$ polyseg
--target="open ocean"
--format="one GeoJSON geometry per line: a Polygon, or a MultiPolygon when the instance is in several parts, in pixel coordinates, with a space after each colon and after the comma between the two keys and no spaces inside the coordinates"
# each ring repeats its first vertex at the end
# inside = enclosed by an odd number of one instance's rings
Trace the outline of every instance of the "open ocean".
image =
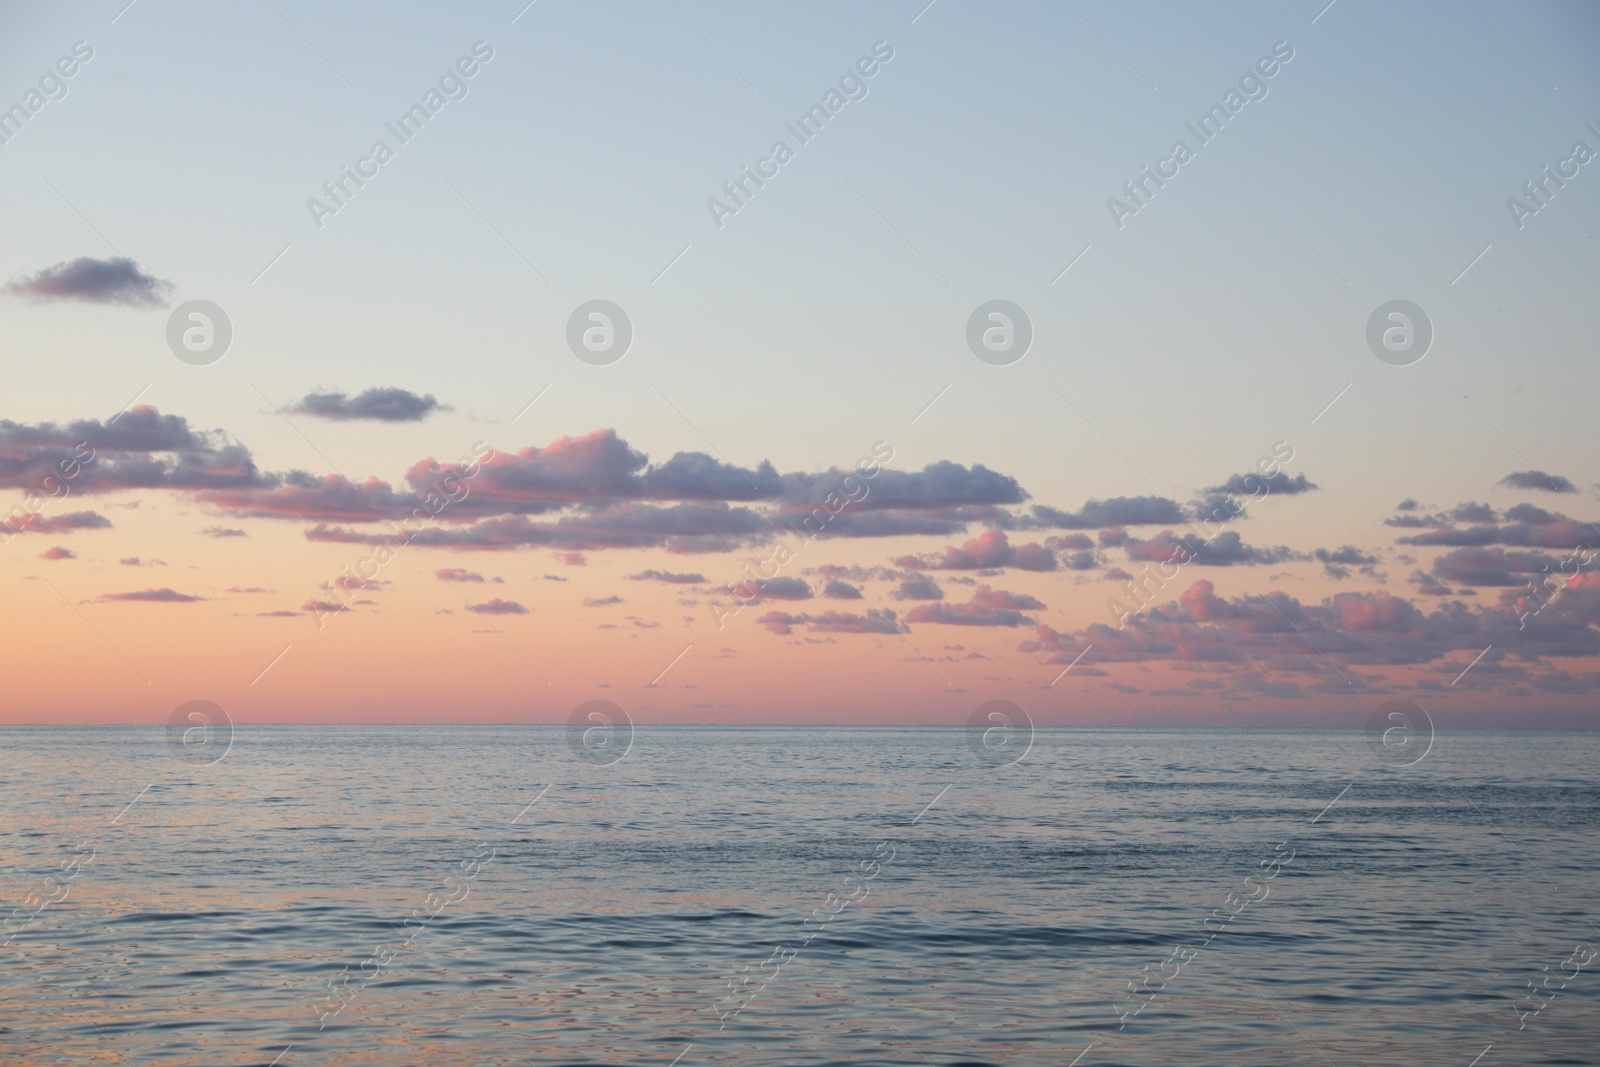
{"type": "Polygon", "coordinates": [[[0,915],[0,1062],[33,1064],[254,1065],[955,1065],[1540,1065],[1600,1063],[1600,886],[1600,736],[1556,733],[1444,732],[1414,767],[1386,764],[1362,732],[1041,729],[1019,763],[984,757],[962,728],[640,727],[619,763],[579,758],[565,727],[244,727],[219,763],[180,762],[159,727],[15,727],[0,729],[0,915]]]}

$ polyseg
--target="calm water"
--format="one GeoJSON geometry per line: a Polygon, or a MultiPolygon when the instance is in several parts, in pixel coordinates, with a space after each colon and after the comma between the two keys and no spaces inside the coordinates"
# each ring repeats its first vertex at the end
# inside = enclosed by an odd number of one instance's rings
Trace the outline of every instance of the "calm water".
{"type": "Polygon", "coordinates": [[[242,727],[224,761],[195,767],[174,759],[157,728],[9,728],[0,731],[0,890],[16,936],[0,950],[0,1063],[172,1065],[668,1064],[1343,1065],[1595,1064],[1600,1061],[1600,933],[1596,932],[1600,737],[1568,734],[1444,733],[1416,767],[1385,766],[1359,733],[1043,730],[1022,762],[997,768],[974,756],[961,729],[641,728],[626,759],[606,766],[576,759],[557,727],[242,727]]]}

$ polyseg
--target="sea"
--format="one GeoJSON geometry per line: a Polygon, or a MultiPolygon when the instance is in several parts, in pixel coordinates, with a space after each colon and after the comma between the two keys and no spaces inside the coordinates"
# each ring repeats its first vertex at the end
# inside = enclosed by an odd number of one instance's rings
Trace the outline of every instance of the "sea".
{"type": "Polygon", "coordinates": [[[631,727],[238,725],[215,737],[151,727],[0,727],[0,1064],[277,1065],[506,1065],[1036,1067],[1311,1065],[1483,1066],[1600,1064],[1600,734],[1445,730],[1398,756],[1365,731],[1042,728],[1005,734],[954,727],[635,726],[631,727]]]}

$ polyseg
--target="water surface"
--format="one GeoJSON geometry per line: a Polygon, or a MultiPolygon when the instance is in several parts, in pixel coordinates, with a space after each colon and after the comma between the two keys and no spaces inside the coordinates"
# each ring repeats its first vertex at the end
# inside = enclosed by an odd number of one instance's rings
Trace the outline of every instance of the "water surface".
{"type": "Polygon", "coordinates": [[[1592,1064],[1600,1019],[1600,963],[1573,952],[1600,944],[1595,922],[1600,737],[1549,733],[1445,733],[1416,767],[1386,766],[1358,732],[1042,729],[1021,763],[993,767],[975,756],[962,729],[639,727],[627,758],[605,766],[574,758],[561,727],[487,727],[241,727],[223,761],[193,767],[174,758],[160,729],[79,727],[0,729],[0,891],[15,934],[0,951],[0,1062],[174,1065],[693,1064],[1016,1065],[1472,1064],[1592,1064]]]}

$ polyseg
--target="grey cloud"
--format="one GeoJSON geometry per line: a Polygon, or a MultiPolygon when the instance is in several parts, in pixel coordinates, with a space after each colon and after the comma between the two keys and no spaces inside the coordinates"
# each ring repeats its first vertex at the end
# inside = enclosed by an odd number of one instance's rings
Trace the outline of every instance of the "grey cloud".
{"type": "Polygon", "coordinates": [[[923,574],[914,574],[905,580],[891,595],[894,599],[907,600],[933,601],[943,599],[944,593],[931,578],[923,574]]]}
{"type": "Polygon", "coordinates": [[[677,573],[653,568],[627,577],[631,580],[639,581],[650,580],[671,584],[701,584],[707,581],[703,574],[696,572],[677,573]]]}
{"type": "Polygon", "coordinates": [[[1548,571],[1560,575],[1560,560],[1542,553],[1507,551],[1501,548],[1461,547],[1433,560],[1433,572],[1441,581],[1470,586],[1511,586],[1527,584],[1530,576],[1548,571]]]}
{"type": "Polygon", "coordinates": [[[13,280],[6,288],[12,295],[40,301],[70,300],[144,308],[165,307],[173,287],[171,283],[143,272],[133,260],[121,256],[103,260],[90,257],[81,257],[42,269],[32,275],[13,280]]]}
{"type": "Polygon", "coordinates": [[[1540,490],[1558,493],[1574,493],[1578,488],[1567,478],[1537,470],[1510,473],[1496,484],[1526,490],[1540,490]]]}
{"type": "Polygon", "coordinates": [[[392,387],[374,387],[352,397],[340,392],[312,392],[287,409],[292,412],[335,421],[363,420],[389,422],[421,421],[434,412],[451,410],[431,394],[420,396],[405,389],[392,387]]]}
{"type": "Polygon", "coordinates": [[[1157,496],[1111,498],[1103,501],[1090,499],[1076,512],[1067,512],[1046,505],[1033,505],[1030,518],[1018,520],[1017,529],[1051,528],[1077,530],[1135,525],[1178,524],[1186,521],[1182,509],[1176,501],[1157,496]]]}
{"type": "Polygon", "coordinates": [[[1245,544],[1238,532],[1227,530],[1207,540],[1193,534],[1178,535],[1166,530],[1150,540],[1130,538],[1125,547],[1130,560],[1148,562],[1187,561],[1204,566],[1227,566],[1241,564],[1270,564],[1302,560],[1306,557],[1283,546],[1262,548],[1245,544]]]}

